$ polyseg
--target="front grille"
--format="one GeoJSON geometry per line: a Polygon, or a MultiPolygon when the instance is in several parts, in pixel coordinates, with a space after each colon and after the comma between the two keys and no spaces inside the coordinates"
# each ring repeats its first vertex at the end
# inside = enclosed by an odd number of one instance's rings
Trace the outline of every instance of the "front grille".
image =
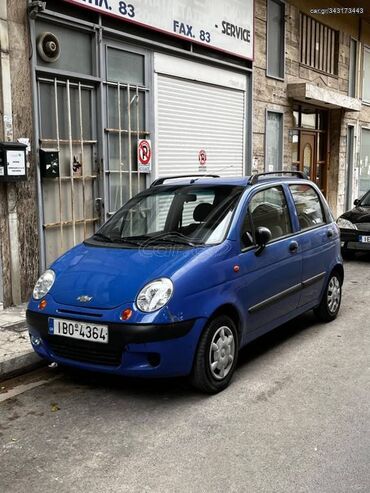
{"type": "Polygon", "coordinates": [[[83,341],[69,340],[65,338],[57,336],[53,336],[52,338],[48,338],[47,344],[55,355],[64,358],[76,361],[108,366],[120,366],[122,355],[122,349],[110,347],[103,344],[90,343],[83,341]]]}
{"type": "Polygon", "coordinates": [[[362,231],[365,232],[370,232],[370,223],[355,223],[355,225],[360,232],[362,231]]]}
{"type": "Polygon", "coordinates": [[[80,316],[81,315],[85,317],[87,316],[90,317],[97,318],[101,318],[103,314],[99,313],[91,312],[90,313],[81,311],[66,309],[60,309],[60,308],[56,310],[59,313],[72,315],[76,315],[80,316]]]}

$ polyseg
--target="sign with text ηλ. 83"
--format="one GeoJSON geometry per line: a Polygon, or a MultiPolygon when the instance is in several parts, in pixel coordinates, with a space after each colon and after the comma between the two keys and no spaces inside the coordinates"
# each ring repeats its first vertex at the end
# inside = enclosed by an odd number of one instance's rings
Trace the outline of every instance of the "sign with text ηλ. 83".
{"type": "Polygon", "coordinates": [[[139,139],[138,142],[137,157],[138,155],[138,168],[139,172],[144,173],[151,173],[152,153],[151,141],[147,139],[139,139]]]}
{"type": "Polygon", "coordinates": [[[117,0],[63,0],[75,4],[112,16],[156,30],[169,34],[219,50],[248,59],[253,59],[254,25],[254,0],[129,0],[125,1],[117,0]]]}

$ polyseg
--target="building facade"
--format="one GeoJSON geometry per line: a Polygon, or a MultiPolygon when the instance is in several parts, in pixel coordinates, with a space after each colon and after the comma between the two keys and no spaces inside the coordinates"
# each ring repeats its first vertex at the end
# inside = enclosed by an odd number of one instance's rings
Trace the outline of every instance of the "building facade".
{"type": "Polygon", "coordinates": [[[28,180],[16,183],[0,183],[0,303],[7,305],[26,299],[38,274],[61,254],[90,235],[127,200],[159,176],[198,173],[237,175],[260,171],[303,170],[319,185],[337,215],[350,206],[351,201],[370,187],[370,23],[366,12],[326,14],[314,12],[320,2],[265,0],[198,1],[194,0],[137,0],[130,3],[116,0],[71,0],[23,1],[7,0],[0,9],[1,35],[2,141],[29,139],[28,180]]]}
{"type": "Polygon", "coordinates": [[[256,49],[253,70],[254,81],[253,98],[254,106],[253,141],[254,169],[261,171],[272,171],[280,169],[302,170],[322,188],[336,217],[351,206],[354,200],[370,188],[370,103],[370,17],[356,1],[330,2],[330,8],[324,8],[323,2],[295,0],[287,2],[276,0],[262,0],[255,3],[256,49]]]}

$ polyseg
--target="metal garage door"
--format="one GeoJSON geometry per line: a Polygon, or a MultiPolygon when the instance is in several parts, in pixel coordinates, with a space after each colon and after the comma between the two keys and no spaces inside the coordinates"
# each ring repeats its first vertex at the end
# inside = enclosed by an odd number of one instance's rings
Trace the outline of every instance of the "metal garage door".
{"type": "Polygon", "coordinates": [[[159,74],[157,78],[157,175],[162,176],[184,173],[197,173],[201,171],[219,174],[224,176],[245,175],[245,91],[233,89],[181,78],[163,74],[159,74]],[[199,151],[205,151],[207,159],[203,167],[199,161],[199,151]]]}

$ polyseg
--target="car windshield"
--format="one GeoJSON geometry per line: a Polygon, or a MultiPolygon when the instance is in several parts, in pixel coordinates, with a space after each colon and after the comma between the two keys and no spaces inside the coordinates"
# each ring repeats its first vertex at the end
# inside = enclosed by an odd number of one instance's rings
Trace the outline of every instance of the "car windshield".
{"type": "Polygon", "coordinates": [[[174,244],[184,246],[212,245],[222,242],[227,232],[237,202],[244,187],[227,185],[207,186],[186,185],[178,186],[173,185],[152,188],[136,196],[128,202],[93,236],[93,240],[102,242],[122,244],[124,246],[147,246],[158,245],[165,246],[174,244]]]}
{"type": "Polygon", "coordinates": [[[370,207],[370,191],[368,191],[364,197],[362,199],[360,204],[361,206],[370,207]]]}

